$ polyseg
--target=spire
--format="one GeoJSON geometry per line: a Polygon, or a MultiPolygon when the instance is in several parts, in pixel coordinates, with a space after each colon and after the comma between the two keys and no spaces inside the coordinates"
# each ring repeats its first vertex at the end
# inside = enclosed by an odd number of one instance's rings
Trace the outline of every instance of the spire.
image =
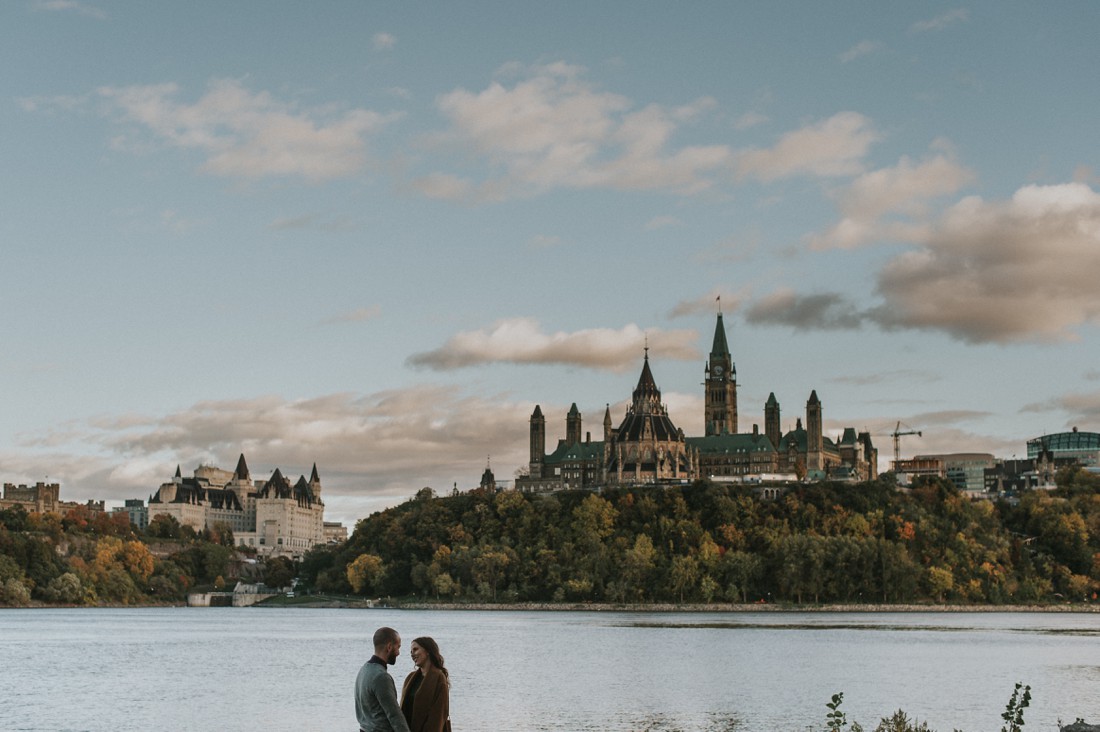
{"type": "Polygon", "coordinates": [[[720,311],[717,316],[716,326],[713,343],[711,351],[711,358],[726,356],[730,356],[722,315],[720,311]]]}
{"type": "Polygon", "coordinates": [[[771,392],[765,406],[778,406],[778,402],[773,392],[771,392]]]}
{"type": "Polygon", "coordinates": [[[239,459],[235,473],[236,478],[241,481],[250,481],[250,476],[249,471],[243,453],[241,453],[239,459]]]}
{"type": "Polygon", "coordinates": [[[656,384],[649,365],[647,347],[642,371],[636,388],[633,393],[633,409],[637,413],[660,412],[661,394],[656,384]]]}
{"type": "Polygon", "coordinates": [[[312,471],[309,483],[319,483],[320,481],[316,463],[313,463],[312,471]]]}
{"type": "Polygon", "coordinates": [[[179,465],[177,465],[177,467],[174,478],[182,478],[182,475],[181,470],[179,465]]]}
{"type": "Polygon", "coordinates": [[[808,401],[808,405],[813,404],[820,404],[820,401],[816,393],[816,390],[812,390],[811,394],[808,401]]]}

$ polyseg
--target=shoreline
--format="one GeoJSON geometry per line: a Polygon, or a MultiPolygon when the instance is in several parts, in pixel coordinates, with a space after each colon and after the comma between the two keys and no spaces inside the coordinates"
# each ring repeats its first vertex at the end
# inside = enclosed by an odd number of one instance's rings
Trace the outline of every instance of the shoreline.
{"type": "Polygon", "coordinates": [[[739,604],[719,603],[697,604],[657,603],[649,604],[633,603],[433,603],[392,601],[383,605],[378,601],[329,598],[291,604],[265,602],[252,606],[264,608],[307,608],[472,611],[523,612],[593,612],[658,613],[940,613],[1100,613],[1100,605],[1083,603],[1055,605],[980,605],[854,604],[792,605],[780,604],[739,604]]]}

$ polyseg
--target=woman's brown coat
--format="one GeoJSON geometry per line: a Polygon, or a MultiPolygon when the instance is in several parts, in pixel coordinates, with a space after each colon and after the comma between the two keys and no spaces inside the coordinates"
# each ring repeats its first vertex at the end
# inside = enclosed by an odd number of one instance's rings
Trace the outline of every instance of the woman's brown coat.
{"type": "MultiPolygon", "coordinates": [[[[426,674],[415,694],[413,701],[410,728],[411,732],[443,732],[445,728],[450,729],[447,723],[449,715],[449,691],[446,678],[441,671],[433,666],[426,674]]],[[[403,684],[401,698],[402,706],[413,679],[421,671],[415,670],[406,677],[403,684]]]]}

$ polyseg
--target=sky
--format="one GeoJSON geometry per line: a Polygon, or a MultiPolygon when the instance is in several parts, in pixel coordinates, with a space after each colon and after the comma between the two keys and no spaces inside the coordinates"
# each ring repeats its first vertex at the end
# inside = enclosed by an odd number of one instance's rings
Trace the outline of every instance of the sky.
{"type": "Polygon", "coordinates": [[[476,486],[487,463],[503,482],[528,462],[528,419],[537,403],[547,418],[548,448],[565,434],[565,414],[574,402],[597,440],[605,407],[621,421],[646,353],[673,420],[690,436],[703,433],[703,371],[720,306],[738,376],[741,431],[763,422],[763,402],[774,392],[789,430],[816,389],[829,436],[851,427],[871,432],[886,470],[896,425],[922,433],[902,438],[902,453],[975,452],[1024,457],[1028,438],[1072,428],[1100,432],[1100,52],[1098,3],[658,2],[453,3],[291,2],[132,3],[103,0],[22,0],[0,10],[0,481],[60,483],[64,500],[147,498],[180,467],[187,476],[202,463],[232,469],[243,452],[255,478],[320,470],[328,519],[348,524],[430,487],[440,493],[476,486]]]}

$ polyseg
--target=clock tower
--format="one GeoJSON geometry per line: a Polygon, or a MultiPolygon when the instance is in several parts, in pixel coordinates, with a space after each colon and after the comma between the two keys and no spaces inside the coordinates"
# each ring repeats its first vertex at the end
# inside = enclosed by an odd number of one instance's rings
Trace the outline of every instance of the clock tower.
{"type": "Polygon", "coordinates": [[[736,382],[736,370],[728,347],[721,311],[717,316],[717,323],[712,347],[705,371],[705,435],[737,434],[738,428],[736,382]]]}

